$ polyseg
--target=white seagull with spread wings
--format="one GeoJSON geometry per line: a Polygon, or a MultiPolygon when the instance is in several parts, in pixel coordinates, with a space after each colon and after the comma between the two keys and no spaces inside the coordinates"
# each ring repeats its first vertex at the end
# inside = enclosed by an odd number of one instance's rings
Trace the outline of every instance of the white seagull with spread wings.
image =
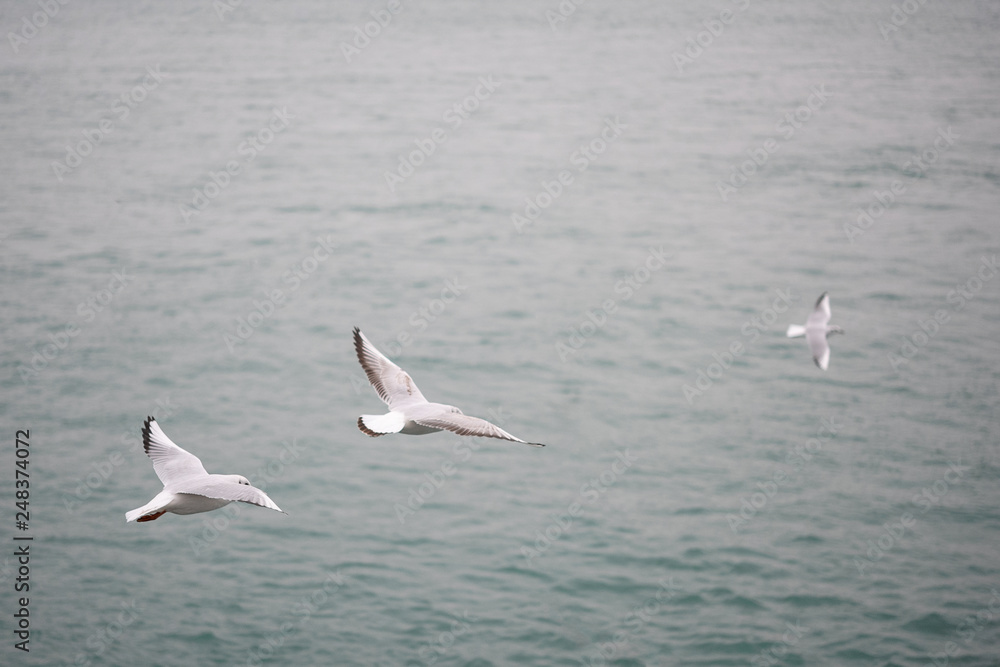
{"type": "Polygon", "coordinates": [[[805,335],[813,356],[814,361],[819,368],[825,371],[828,367],[830,356],[830,350],[827,340],[827,336],[832,333],[846,333],[841,327],[827,324],[831,317],[830,299],[825,291],[817,300],[814,310],[807,319],[807,323],[804,327],[800,325],[789,325],[786,336],[791,338],[805,335]]]}
{"type": "Polygon", "coordinates": [[[376,437],[392,433],[419,435],[446,430],[460,435],[496,438],[540,447],[544,444],[527,442],[510,434],[486,420],[463,414],[461,410],[453,406],[428,402],[407,373],[377,350],[356,326],[353,331],[355,347],[359,361],[370,382],[382,400],[388,405],[390,412],[383,415],[361,415],[357,422],[360,430],[370,436],[376,437]]]}
{"type": "Polygon", "coordinates": [[[126,522],[142,522],[153,521],[168,512],[183,515],[212,511],[235,501],[243,502],[283,512],[264,492],[252,486],[247,478],[240,475],[209,474],[197,457],[176,445],[164,433],[153,417],[147,417],[142,432],[145,452],[153,462],[154,469],[165,488],[146,505],[126,513],[126,522]]]}

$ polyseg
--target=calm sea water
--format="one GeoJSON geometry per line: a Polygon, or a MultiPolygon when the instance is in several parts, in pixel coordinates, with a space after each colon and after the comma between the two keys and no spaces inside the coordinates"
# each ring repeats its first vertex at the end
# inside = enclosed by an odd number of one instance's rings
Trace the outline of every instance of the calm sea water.
{"type": "Polygon", "coordinates": [[[996,278],[1000,192],[1000,12],[994,3],[584,2],[460,3],[66,3],[4,2],[0,76],[3,427],[2,663],[33,665],[995,665],[1000,659],[1000,463],[998,453],[1000,279],[996,278]],[[356,428],[356,417],[383,409],[356,362],[349,332],[356,325],[410,373],[427,396],[492,420],[545,449],[444,434],[370,439],[356,428]],[[267,490],[288,516],[246,506],[128,526],[123,516],[160,490],[151,465],[136,443],[146,414],[214,472],[242,473],[267,490]],[[839,326],[827,373],[814,367],[805,342],[783,337],[826,290],[839,326]],[[15,536],[31,535],[29,654],[16,650],[15,536]],[[15,433],[30,428],[30,529],[15,530],[15,433]]]}

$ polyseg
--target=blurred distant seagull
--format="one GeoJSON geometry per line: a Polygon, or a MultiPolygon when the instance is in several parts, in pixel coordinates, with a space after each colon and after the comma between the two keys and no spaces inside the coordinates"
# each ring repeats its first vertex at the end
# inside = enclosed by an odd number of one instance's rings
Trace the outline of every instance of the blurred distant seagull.
{"type": "Polygon", "coordinates": [[[357,422],[360,430],[372,437],[376,437],[391,433],[418,435],[447,430],[460,435],[496,438],[540,447],[544,444],[527,442],[512,435],[490,422],[476,417],[464,415],[461,410],[453,406],[428,402],[407,373],[377,350],[356,326],[353,331],[355,347],[359,361],[372,385],[383,401],[388,405],[390,412],[383,415],[361,415],[357,422]]]}
{"type": "Polygon", "coordinates": [[[153,462],[154,469],[165,488],[146,505],[126,513],[127,522],[142,522],[153,521],[168,512],[183,515],[205,512],[218,509],[234,501],[238,501],[265,507],[284,513],[264,492],[252,486],[247,478],[240,475],[208,474],[200,460],[171,441],[152,417],[147,417],[142,432],[145,452],[153,462]]]}
{"type": "Polygon", "coordinates": [[[831,317],[830,299],[825,291],[817,300],[814,310],[807,319],[807,323],[804,327],[800,325],[789,325],[786,336],[792,338],[805,335],[815,362],[818,367],[825,371],[828,367],[830,355],[830,350],[827,340],[827,336],[832,333],[846,333],[841,327],[827,324],[831,317]]]}

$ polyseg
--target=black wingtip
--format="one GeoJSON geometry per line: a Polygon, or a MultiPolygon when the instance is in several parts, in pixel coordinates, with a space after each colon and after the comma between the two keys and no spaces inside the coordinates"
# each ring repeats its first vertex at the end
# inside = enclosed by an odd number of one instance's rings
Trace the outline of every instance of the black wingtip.
{"type": "Polygon", "coordinates": [[[156,422],[155,418],[151,416],[147,416],[143,426],[142,433],[142,437],[144,450],[148,455],[148,450],[150,442],[150,424],[156,422]]]}
{"type": "Polygon", "coordinates": [[[827,296],[828,292],[824,291],[817,300],[815,306],[817,308],[819,307],[823,299],[827,296]]]}
{"type": "Polygon", "coordinates": [[[360,329],[358,327],[354,327],[353,332],[353,337],[354,345],[357,357],[364,370],[363,355],[363,351],[364,343],[360,329]]]}

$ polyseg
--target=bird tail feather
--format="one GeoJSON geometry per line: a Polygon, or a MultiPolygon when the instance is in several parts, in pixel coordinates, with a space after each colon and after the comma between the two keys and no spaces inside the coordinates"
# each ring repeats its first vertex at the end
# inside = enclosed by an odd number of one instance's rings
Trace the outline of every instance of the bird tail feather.
{"type": "Polygon", "coordinates": [[[806,335],[806,329],[804,326],[792,324],[791,326],[790,324],[786,333],[787,337],[792,338],[806,335]]]}
{"type": "Polygon", "coordinates": [[[157,508],[151,507],[152,503],[148,503],[148,504],[136,509],[130,511],[126,513],[126,523],[135,521],[145,514],[150,513],[157,508]]]}
{"type": "Polygon", "coordinates": [[[406,419],[402,412],[390,412],[383,415],[361,415],[358,420],[358,426],[360,430],[370,436],[375,437],[387,434],[400,432],[404,427],[406,423],[406,419]]]}

